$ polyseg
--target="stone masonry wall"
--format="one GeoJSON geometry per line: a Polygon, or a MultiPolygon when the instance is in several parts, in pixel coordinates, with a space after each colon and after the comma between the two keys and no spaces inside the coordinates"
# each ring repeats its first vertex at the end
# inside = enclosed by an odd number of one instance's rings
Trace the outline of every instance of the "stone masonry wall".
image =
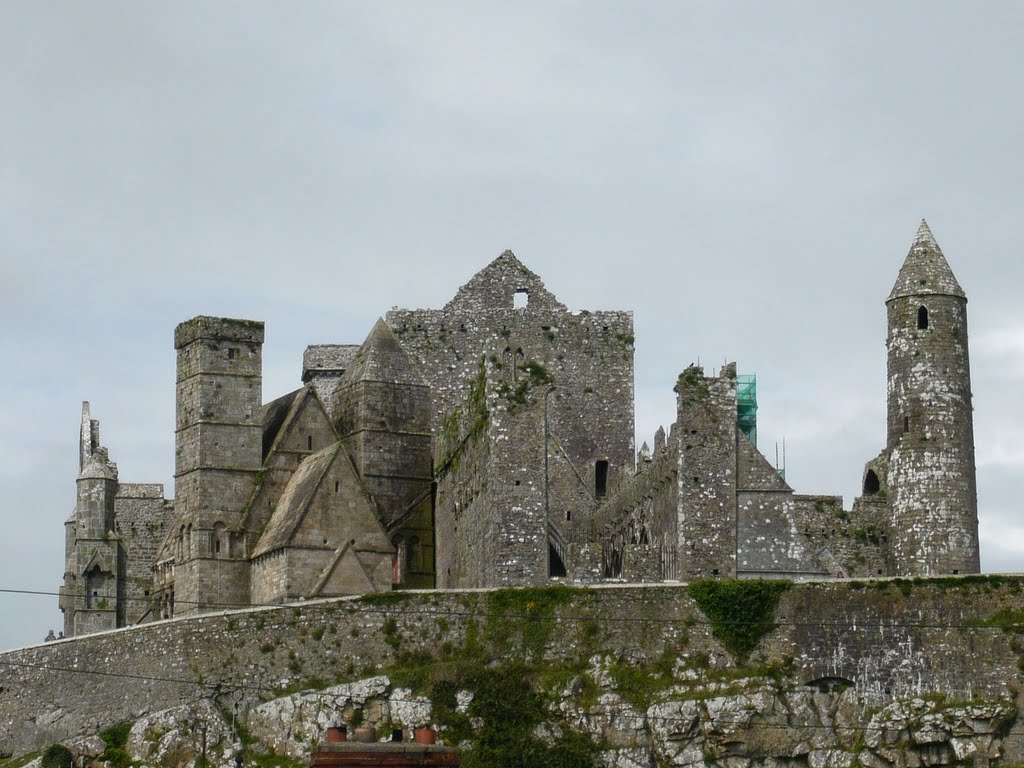
{"type": "Polygon", "coordinates": [[[153,577],[152,567],[171,521],[173,506],[164,499],[164,489],[162,484],[135,484],[121,483],[115,497],[115,532],[121,540],[124,552],[125,585],[121,599],[125,602],[125,621],[133,625],[144,618],[152,605],[153,577]]]}
{"type": "MultiPolygon", "coordinates": [[[[677,578],[678,514],[678,451],[676,441],[656,441],[655,453],[639,467],[639,473],[622,484],[617,493],[602,506],[595,518],[595,538],[603,547],[602,571],[591,575],[598,577],[621,578],[630,581],[652,581],[677,578]]],[[[574,574],[576,580],[590,581],[574,574]]]]}
{"type": "Polygon", "coordinates": [[[897,574],[924,575],[979,572],[980,568],[978,542],[974,439],[967,338],[966,299],[954,296],[927,295],[891,298],[887,304],[889,325],[888,350],[888,431],[892,561],[897,574]],[[919,328],[918,312],[927,309],[927,328],[919,328]]]}
{"type": "Polygon", "coordinates": [[[258,418],[261,413],[263,322],[198,316],[177,326],[174,337],[177,352],[175,489],[177,524],[184,524],[189,535],[174,569],[175,612],[188,613],[210,606],[248,603],[249,583],[249,564],[240,558],[232,562],[209,556],[214,528],[219,523],[231,531],[240,531],[244,508],[253,491],[262,462],[262,425],[258,418]]]}
{"type": "MultiPolygon", "coordinates": [[[[309,345],[303,353],[302,382],[311,384],[322,402],[329,408],[333,402],[333,396],[346,370],[359,350],[360,345],[348,344],[331,344],[327,345],[309,345]]],[[[329,416],[334,421],[335,415],[332,411],[329,416]]]]}
{"type": "Polygon", "coordinates": [[[883,575],[891,575],[887,560],[888,549],[885,499],[858,498],[849,512],[843,510],[841,497],[820,496],[796,496],[797,525],[816,553],[826,549],[842,568],[844,577],[871,578],[883,575]]]}
{"type": "MultiPolygon", "coordinates": [[[[487,433],[495,442],[490,455],[488,496],[479,513],[490,516],[496,560],[479,554],[480,540],[454,554],[460,581],[447,581],[447,565],[438,567],[438,584],[457,586],[480,584],[538,583],[547,579],[547,524],[554,527],[559,544],[579,539],[600,500],[614,493],[622,479],[633,474],[633,325],[631,312],[569,312],[513,254],[507,252],[471,279],[442,310],[392,310],[387,317],[388,324],[431,386],[433,432],[438,436],[447,428],[450,415],[465,402],[482,369],[489,398],[497,398],[487,433]],[[524,307],[515,308],[516,293],[529,298],[524,307]]],[[[435,468],[445,459],[434,442],[435,468]]],[[[443,526],[444,510],[439,510],[439,531],[443,526]]]]}
{"type": "Polygon", "coordinates": [[[678,528],[680,538],[679,551],[680,579],[710,576],[731,576],[736,573],[737,531],[737,469],[735,364],[723,368],[718,377],[705,377],[702,367],[690,366],[680,375],[676,388],[678,396],[678,420],[672,436],[678,442],[679,469],[677,479],[679,487],[680,517],[678,528]]]}
{"type": "Polygon", "coordinates": [[[495,389],[502,388],[512,399],[519,399],[520,390],[530,375],[523,367],[535,362],[554,388],[547,402],[548,433],[572,469],[549,476],[549,489],[560,502],[563,522],[567,510],[574,519],[590,510],[573,507],[579,497],[575,486],[583,486],[594,496],[597,461],[608,462],[607,494],[613,493],[624,473],[631,475],[634,469],[633,313],[620,311],[570,312],[544,286],[538,277],[507,251],[460,289],[455,298],[440,310],[391,310],[386,320],[430,384],[434,406],[433,425],[437,435],[449,414],[464,401],[482,359],[488,361],[487,375],[495,389]],[[514,308],[516,292],[529,297],[525,307],[514,308]]]}
{"type": "MultiPolygon", "coordinates": [[[[670,654],[691,665],[703,658],[706,669],[693,675],[727,674],[737,664],[683,584],[505,592],[429,592],[334,600],[187,617],[0,653],[0,753],[18,754],[174,706],[207,701],[244,711],[283,692],[358,679],[385,670],[397,660],[451,654],[468,643],[542,656],[551,664],[573,663],[596,651],[613,664],[642,668],[670,654]],[[531,612],[552,617],[550,631],[539,635],[529,629],[531,612]]],[[[752,667],[771,663],[793,686],[822,680],[845,681],[870,705],[925,695],[957,700],[1012,701],[1021,685],[1017,634],[1003,630],[1000,617],[1024,610],[1024,580],[1019,577],[974,577],[905,581],[803,583],[786,590],[774,614],[775,627],[761,641],[747,663],[752,667]]]]}
{"type": "Polygon", "coordinates": [[[494,532],[498,522],[490,511],[489,487],[492,481],[490,473],[490,413],[487,406],[485,363],[481,362],[479,372],[464,403],[449,415],[435,442],[437,488],[435,498],[435,520],[437,585],[442,588],[483,586],[486,582],[487,567],[496,561],[494,532]]]}
{"type": "Polygon", "coordinates": [[[360,381],[339,392],[339,402],[345,403],[346,415],[342,441],[358,467],[364,486],[376,502],[383,524],[388,528],[409,513],[410,506],[427,491],[432,480],[431,439],[429,424],[430,393],[427,387],[374,381],[360,381]]]}
{"type": "Polygon", "coordinates": [[[736,428],[737,457],[737,573],[743,577],[780,578],[801,578],[830,575],[831,568],[822,569],[819,562],[818,550],[807,537],[798,520],[801,500],[741,430],[736,428]]]}

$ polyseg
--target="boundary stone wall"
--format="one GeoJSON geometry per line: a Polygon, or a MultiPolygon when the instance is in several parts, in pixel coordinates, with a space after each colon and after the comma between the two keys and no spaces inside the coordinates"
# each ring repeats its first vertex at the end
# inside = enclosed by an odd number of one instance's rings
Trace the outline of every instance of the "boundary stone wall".
{"type": "MultiPolygon", "coordinates": [[[[0,653],[0,753],[19,754],[174,706],[206,701],[245,709],[285,692],[364,678],[412,654],[428,655],[467,645],[470,635],[485,642],[510,642],[509,616],[495,616],[495,606],[517,604],[491,590],[404,592],[186,617],[0,653]]],[[[774,616],[775,627],[761,641],[748,663],[783,665],[796,685],[822,679],[844,679],[871,702],[933,694],[956,700],[1013,699],[1020,682],[1018,635],[1006,630],[999,617],[1018,615],[1024,610],[1024,576],[975,576],[958,578],[801,583],[785,591],[774,616]]],[[[736,664],[716,638],[714,626],[700,611],[685,584],[593,587],[568,590],[553,612],[554,626],[540,652],[551,663],[575,659],[592,651],[632,664],[658,659],[666,651],[705,655],[716,669],[736,664]]],[[[531,603],[523,599],[521,615],[512,619],[527,620],[531,603]]]]}

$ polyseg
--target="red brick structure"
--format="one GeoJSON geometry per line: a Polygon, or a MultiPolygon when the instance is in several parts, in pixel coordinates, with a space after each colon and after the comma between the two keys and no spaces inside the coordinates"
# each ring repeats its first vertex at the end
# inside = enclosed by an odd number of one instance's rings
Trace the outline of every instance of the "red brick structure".
{"type": "Polygon", "coordinates": [[[327,768],[385,766],[393,768],[457,768],[460,763],[459,756],[453,748],[439,745],[427,745],[414,742],[390,742],[374,743],[352,742],[323,743],[312,752],[310,764],[311,768],[327,768]]]}

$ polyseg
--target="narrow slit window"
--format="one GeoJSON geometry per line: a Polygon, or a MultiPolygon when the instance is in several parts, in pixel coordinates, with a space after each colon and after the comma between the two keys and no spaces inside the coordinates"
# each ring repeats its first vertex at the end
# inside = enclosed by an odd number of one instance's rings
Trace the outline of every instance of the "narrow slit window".
{"type": "Polygon", "coordinates": [[[929,319],[927,307],[922,306],[918,308],[917,319],[917,325],[918,329],[928,329],[929,325],[929,319]]]}
{"type": "Polygon", "coordinates": [[[595,496],[601,498],[605,496],[607,492],[607,488],[608,470],[609,464],[607,460],[598,460],[595,465],[595,496]]]}
{"type": "Polygon", "coordinates": [[[909,416],[904,416],[903,419],[903,432],[908,434],[909,430],[909,416]]]}
{"type": "Polygon", "coordinates": [[[307,446],[308,450],[312,450],[313,448],[313,438],[311,435],[307,437],[307,446]]]}

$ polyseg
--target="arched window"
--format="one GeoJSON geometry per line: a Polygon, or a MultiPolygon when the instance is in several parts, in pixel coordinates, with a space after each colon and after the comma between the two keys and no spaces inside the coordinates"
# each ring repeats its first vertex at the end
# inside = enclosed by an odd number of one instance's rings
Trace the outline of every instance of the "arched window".
{"type": "Polygon", "coordinates": [[[865,476],[863,490],[864,495],[876,495],[880,489],[880,482],[878,477],[874,470],[869,469],[865,476]]]}
{"type": "Polygon", "coordinates": [[[392,539],[392,544],[395,548],[395,552],[392,563],[392,585],[398,585],[404,583],[406,575],[407,565],[407,544],[403,535],[399,534],[392,539]]]}
{"type": "Polygon", "coordinates": [[[85,607],[89,608],[93,607],[97,607],[100,594],[104,587],[105,579],[98,564],[95,565],[85,573],[85,607]]]}
{"type": "Polygon", "coordinates": [[[927,329],[929,326],[929,322],[928,311],[926,307],[920,306],[918,310],[917,317],[918,329],[927,329]]]}
{"type": "Polygon", "coordinates": [[[230,556],[228,539],[226,533],[226,527],[222,522],[218,522],[213,525],[212,540],[214,554],[220,557],[226,557],[230,556]]]}

